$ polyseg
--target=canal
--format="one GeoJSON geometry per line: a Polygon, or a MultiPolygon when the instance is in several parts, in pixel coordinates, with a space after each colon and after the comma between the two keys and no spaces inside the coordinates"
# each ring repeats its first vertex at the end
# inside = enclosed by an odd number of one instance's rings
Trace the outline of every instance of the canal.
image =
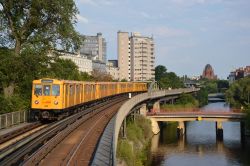
{"type": "MultiPolygon", "coordinates": [[[[186,136],[178,138],[176,133],[177,123],[165,123],[161,125],[161,132],[153,137],[151,142],[149,158],[148,165],[159,166],[226,166],[250,166],[250,143],[249,138],[245,141],[241,143],[240,128],[240,122],[223,122],[224,136],[223,141],[216,140],[215,122],[196,121],[194,122],[188,122],[186,130],[186,136]]],[[[211,108],[228,110],[229,112],[229,107],[223,102],[219,102],[217,103],[211,103],[204,107],[204,111],[208,110],[212,111],[211,108]]]]}

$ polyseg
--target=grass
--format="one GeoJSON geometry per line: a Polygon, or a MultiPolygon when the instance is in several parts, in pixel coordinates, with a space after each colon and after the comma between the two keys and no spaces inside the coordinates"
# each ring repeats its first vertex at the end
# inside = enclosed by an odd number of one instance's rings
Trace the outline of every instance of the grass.
{"type": "Polygon", "coordinates": [[[126,133],[127,135],[127,139],[123,139],[119,138],[118,142],[117,153],[117,157],[121,160],[125,161],[128,166],[144,166],[147,159],[147,152],[148,146],[150,142],[150,138],[152,137],[151,124],[150,120],[147,119],[141,116],[137,116],[135,123],[130,120],[128,120],[126,133]]]}

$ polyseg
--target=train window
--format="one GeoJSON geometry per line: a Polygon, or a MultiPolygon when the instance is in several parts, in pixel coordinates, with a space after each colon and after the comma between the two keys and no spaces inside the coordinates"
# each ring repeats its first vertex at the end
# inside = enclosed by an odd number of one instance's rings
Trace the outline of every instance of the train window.
{"type": "Polygon", "coordinates": [[[71,97],[74,93],[74,85],[70,85],[70,95],[71,97]]]}
{"type": "Polygon", "coordinates": [[[77,95],[80,91],[80,90],[79,87],[80,89],[79,85],[76,85],[76,93],[77,95]]]}
{"type": "Polygon", "coordinates": [[[59,96],[60,94],[60,85],[54,85],[56,84],[52,85],[52,96],[59,96]]]}
{"type": "Polygon", "coordinates": [[[50,96],[50,92],[51,86],[49,85],[44,85],[43,88],[43,95],[46,96],[50,96]]]}
{"type": "Polygon", "coordinates": [[[68,85],[64,85],[66,86],[66,97],[68,94],[68,85]]]}
{"type": "Polygon", "coordinates": [[[85,86],[85,93],[88,94],[89,94],[89,88],[88,87],[90,86],[86,85],[85,86]]]}
{"type": "Polygon", "coordinates": [[[38,96],[41,96],[42,94],[42,85],[38,84],[36,85],[35,86],[34,94],[38,96]]]}

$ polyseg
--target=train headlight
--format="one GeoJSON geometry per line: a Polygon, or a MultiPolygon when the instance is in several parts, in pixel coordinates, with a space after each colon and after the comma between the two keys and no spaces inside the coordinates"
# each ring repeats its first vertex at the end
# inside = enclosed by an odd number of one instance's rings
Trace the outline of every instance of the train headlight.
{"type": "Polygon", "coordinates": [[[58,101],[54,101],[54,104],[57,105],[58,105],[58,101]]]}
{"type": "Polygon", "coordinates": [[[37,100],[35,100],[35,104],[39,104],[39,101],[37,100]]]}

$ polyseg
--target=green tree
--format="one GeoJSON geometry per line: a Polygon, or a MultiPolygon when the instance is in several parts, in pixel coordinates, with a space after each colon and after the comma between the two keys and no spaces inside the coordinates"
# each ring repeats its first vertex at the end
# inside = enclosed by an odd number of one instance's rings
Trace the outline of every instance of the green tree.
{"type": "Polygon", "coordinates": [[[203,106],[207,104],[208,104],[208,92],[206,88],[203,87],[201,88],[200,89],[197,93],[197,99],[199,102],[199,106],[203,106]]]}
{"type": "Polygon", "coordinates": [[[54,78],[70,80],[80,80],[80,75],[78,69],[78,68],[74,62],[70,60],[66,59],[64,59],[56,58],[54,63],[51,63],[51,65],[50,70],[53,71],[49,74],[50,76],[50,77],[54,78]]]}
{"type": "Polygon", "coordinates": [[[198,104],[196,103],[198,103],[196,99],[190,94],[186,94],[184,93],[180,95],[180,98],[178,98],[176,104],[187,105],[188,104],[192,104],[193,106],[197,106],[198,104]]]}
{"type": "Polygon", "coordinates": [[[173,72],[167,72],[167,70],[165,66],[160,65],[155,68],[155,75],[156,81],[158,81],[161,87],[164,88],[170,88],[168,87],[175,88],[179,88],[184,87],[184,85],[181,79],[173,72]]]}
{"type": "Polygon", "coordinates": [[[0,86],[1,108],[6,108],[5,110],[1,109],[0,110],[6,112],[6,111],[19,110],[15,108],[25,108],[29,107],[32,80],[44,77],[49,77],[65,79],[72,79],[81,80],[85,76],[79,73],[77,67],[72,61],[66,60],[60,60],[57,56],[51,57],[47,56],[49,52],[57,52],[54,50],[58,49],[70,51],[75,51],[80,44],[80,39],[79,34],[75,31],[74,26],[78,12],[74,0],[60,1],[62,0],[55,0],[51,1],[47,0],[28,0],[24,1],[12,0],[0,0],[0,15],[1,19],[0,26],[0,86]]]}
{"type": "Polygon", "coordinates": [[[218,91],[217,85],[216,81],[209,81],[209,80],[205,82],[205,87],[209,94],[210,93],[217,93],[218,91]]]}
{"type": "Polygon", "coordinates": [[[243,78],[234,82],[226,92],[226,100],[234,107],[240,108],[241,106],[246,107],[248,107],[250,103],[249,99],[250,97],[250,77],[247,77],[243,78]]]}
{"type": "Polygon", "coordinates": [[[222,92],[220,93],[225,92],[225,89],[226,91],[229,87],[229,82],[226,80],[217,80],[217,84],[218,92],[222,92]]]}
{"type": "Polygon", "coordinates": [[[80,42],[79,34],[75,31],[74,26],[76,22],[76,15],[78,11],[73,0],[62,1],[58,0],[48,1],[50,0],[30,0],[26,1],[12,0],[0,0],[0,15],[1,19],[0,30],[0,47],[4,47],[8,49],[8,51],[4,50],[3,56],[10,56],[9,59],[4,57],[5,69],[1,69],[1,73],[7,73],[7,75],[3,74],[4,83],[2,84],[5,97],[13,95],[15,88],[20,87],[18,83],[22,82],[22,75],[29,77],[28,81],[36,76],[43,75],[44,70],[49,66],[50,59],[45,57],[49,51],[59,48],[66,50],[76,50],[80,42]],[[44,68],[39,68],[41,64],[44,68]],[[27,59],[28,57],[34,59],[27,59]],[[33,68],[37,68],[34,71],[33,68]]]}
{"type": "Polygon", "coordinates": [[[166,67],[161,65],[158,65],[155,69],[155,79],[156,81],[160,81],[160,79],[166,75],[167,71],[166,67]]]}
{"type": "Polygon", "coordinates": [[[92,81],[93,79],[93,77],[86,72],[80,72],[80,80],[83,81],[92,81]]]}
{"type": "Polygon", "coordinates": [[[74,25],[76,22],[76,15],[78,12],[74,0],[63,0],[65,1],[57,0],[28,0],[24,1],[16,0],[0,0],[0,12],[1,22],[0,26],[1,34],[0,46],[3,46],[14,49],[15,55],[21,55],[21,50],[27,47],[35,48],[35,50],[43,50],[54,49],[58,47],[58,46],[67,50],[72,49],[76,49],[79,43],[80,39],[78,33],[74,30],[74,25]]]}

